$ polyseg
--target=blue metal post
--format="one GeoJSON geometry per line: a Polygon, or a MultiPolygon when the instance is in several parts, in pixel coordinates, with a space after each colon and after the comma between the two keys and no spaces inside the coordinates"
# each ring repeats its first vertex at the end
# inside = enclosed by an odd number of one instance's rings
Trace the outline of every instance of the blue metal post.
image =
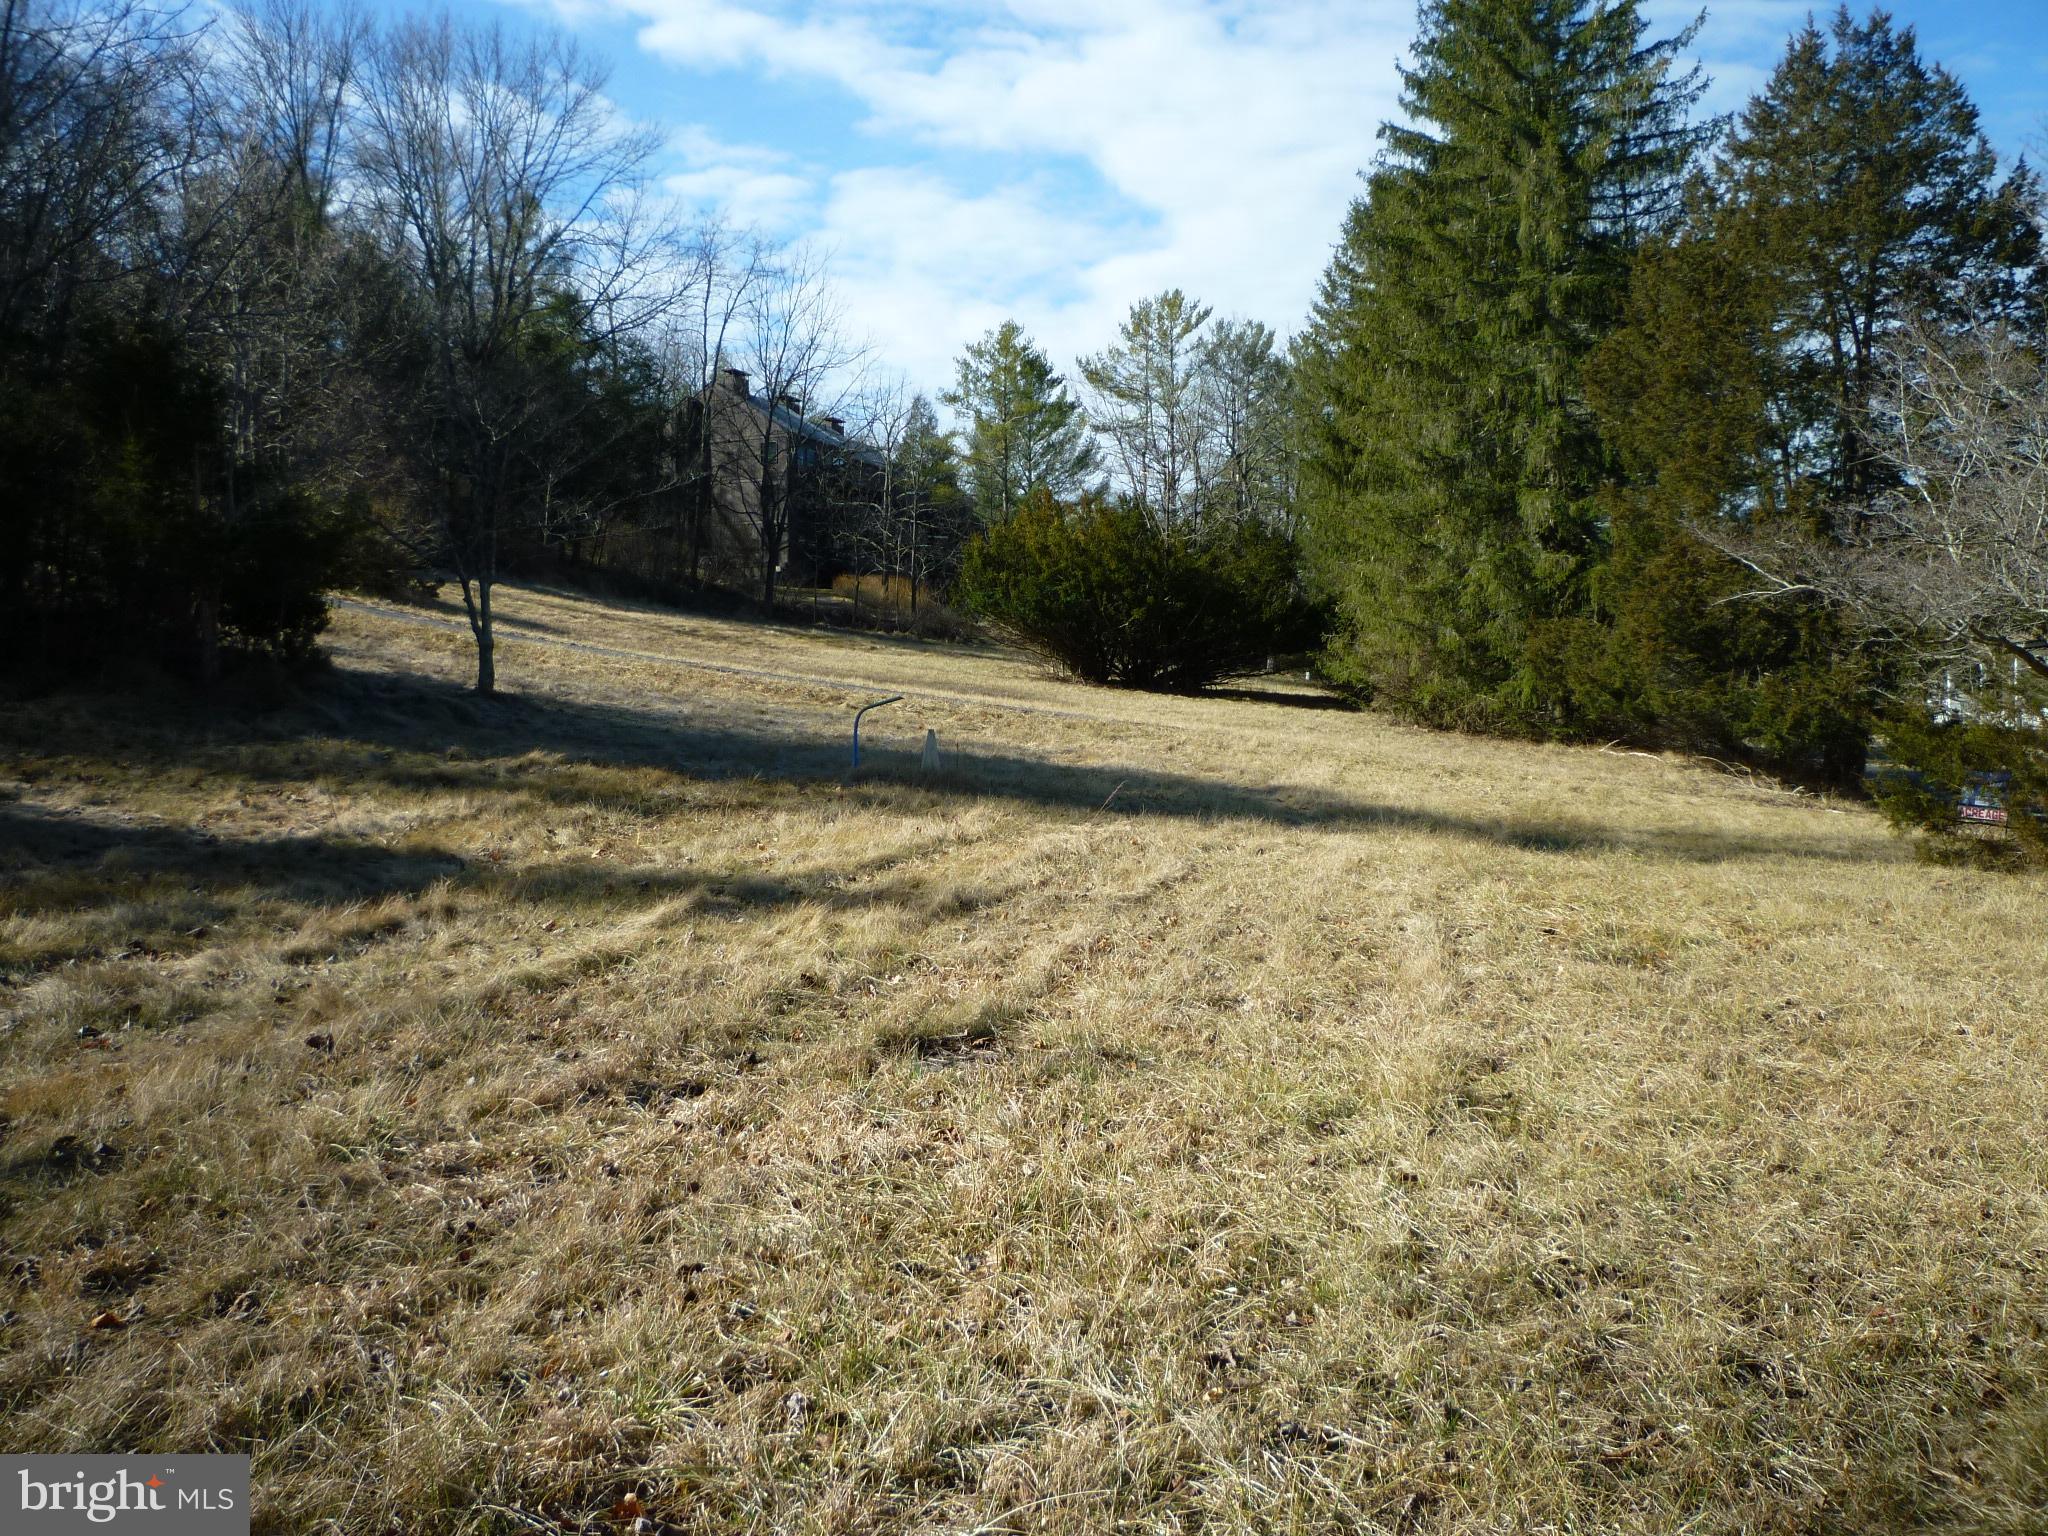
{"type": "Polygon", "coordinates": [[[862,717],[871,710],[901,701],[903,696],[897,695],[864,706],[856,712],[853,729],[851,766],[857,769],[860,761],[860,726],[862,717]]]}

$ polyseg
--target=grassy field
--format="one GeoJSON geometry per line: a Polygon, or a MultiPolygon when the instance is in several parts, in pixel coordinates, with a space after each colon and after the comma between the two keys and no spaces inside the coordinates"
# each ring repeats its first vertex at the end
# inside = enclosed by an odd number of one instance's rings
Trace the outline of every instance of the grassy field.
{"type": "Polygon", "coordinates": [[[341,609],[332,675],[268,710],[83,699],[0,705],[0,1445],[9,1450],[252,1450],[262,1532],[678,1531],[691,1532],[2036,1532],[2048,1522],[2048,884],[1921,865],[1869,812],[1664,758],[1431,736],[1275,689],[1190,701],[1061,685],[1005,654],[725,624],[507,590],[498,703],[467,697],[468,642],[444,612],[341,609]],[[909,700],[868,717],[871,761],[846,773],[852,706],[900,690],[909,700]],[[916,769],[927,727],[947,754],[938,776],[916,769]]]}

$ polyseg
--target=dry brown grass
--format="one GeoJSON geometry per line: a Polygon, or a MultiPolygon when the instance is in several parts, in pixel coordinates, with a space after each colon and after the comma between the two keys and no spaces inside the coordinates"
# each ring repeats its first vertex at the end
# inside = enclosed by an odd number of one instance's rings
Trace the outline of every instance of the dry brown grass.
{"type": "Polygon", "coordinates": [[[763,629],[508,592],[504,704],[470,702],[460,633],[354,609],[337,619],[338,675],[280,713],[245,719],[142,703],[10,706],[0,724],[1,1443],[11,1450],[253,1449],[260,1530],[415,1533],[624,1528],[638,1508],[684,1532],[2042,1531],[2048,1490],[2048,886],[1917,865],[1870,814],[1666,760],[1441,737],[1266,699],[1152,699],[1062,686],[1003,655],[763,629]],[[841,782],[851,704],[897,690],[913,699],[869,717],[872,769],[841,782]],[[950,754],[936,781],[911,768],[927,725],[950,754]]]}

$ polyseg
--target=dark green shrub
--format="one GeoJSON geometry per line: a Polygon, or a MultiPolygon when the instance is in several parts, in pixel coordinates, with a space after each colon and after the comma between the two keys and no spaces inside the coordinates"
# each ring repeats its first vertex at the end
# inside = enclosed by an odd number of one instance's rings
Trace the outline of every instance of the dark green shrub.
{"type": "Polygon", "coordinates": [[[1042,493],[1030,499],[1015,517],[980,534],[967,549],[956,593],[971,610],[1030,650],[1088,681],[1166,691],[1193,691],[1231,674],[1260,668],[1269,656],[1315,643],[1316,615],[1301,597],[1293,546],[1284,536],[1257,524],[1230,525],[1202,535],[1160,527],[1141,505],[1089,497],[1067,506],[1042,493]]]}
{"type": "Polygon", "coordinates": [[[326,621],[325,590],[363,574],[369,514],[288,483],[262,463],[230,466],[218,389],[169,339],[145,327],[112,325],[88,330],[68,354],[54,358],[22,345],[0,348],[0,497],[16,514],[0,557],[0,664],[30,674],[77,674],[141,663],[207,677],[219,668],[222,652],[256,652],[292,662],[307,657],[326,621]]]}
{"type": "Polygon", "coordinates": [[[1860,779],[1870,727],[1870,701],[1884,681],[1884,655],[1861,640],[1829,605],[1808,596],[1763,601],[1744,597],[1757,583],[1736,561],[1706,544],[1669,510],[1646,497],[1614,497],[1609,554],[1595,584],[1597,612],[1532,626],[1526,661],[1555,734],[1572,739],[1615,739],[1740,761],[1795,780],[1850,787],[1860,779]]]}

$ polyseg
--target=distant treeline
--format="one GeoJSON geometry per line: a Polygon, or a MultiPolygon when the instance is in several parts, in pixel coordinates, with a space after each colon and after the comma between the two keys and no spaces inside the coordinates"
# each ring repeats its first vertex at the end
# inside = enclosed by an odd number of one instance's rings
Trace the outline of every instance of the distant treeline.
{"type": "Polygon", "coordinates": [[[1635,0],[1425,0],[1402,96],[1302,333],[1291,345],[1171,289],[1135,305],[1111,346],[1078,360],[1075,390],[1014,322],[995,327],[958,359],[949,433],[924,395],[874,378],[814,259],[710,222],[684,231],[643,190],[656,143],[602,95],[603,73],[558,33],[322,14],[304,0],[253,0],[210,17],[123,0],[32,0],[0,10],[0,617],[7,666],[69,671],[144,654],[204,678],[234,649],[306,655],[323,623],[325,590],[453,578],[474,627],[480,690],[495,686],[491,591],[501,572],[582,565],[666,594],[720,581],[772,602],[788,580],[925,600],[950,593],[1075,670],[1107,679],[1188,688],[1323,629],[1325,674],[1379,705],[1440,726],[1699,749],[1801,777],[1853,783],[1880,742],[1932,815],[1983,774],[2038,796],[2048,651],[2048,437],[2041,184],[2024,163],[2002,170],[1965,89],[1882,12],[1803,26],[1761,92],[1730,122],[1699,114],[1703,80],[1678,65],[1693,35],[1653,38],[1635,0]]]}
{"type": "Polygon", "coordinates": [[[0,9],[0,488],[10,535],[0,543],[0,652],[8,669],[73,673],[140,659],[207,678],[236,650],[305,656],[324,623],[327,589],[454,579],[476,632],[479,688],[495,686],[491,594],[500,572],[589,565],[672,593],[708,580],[720,557],[757,574],[771,597],[805,499],[835,494],[831,557],[844,565],[875,556],[929,580],[947,567],[938,541],[948,454],[928,404],[875,391],[887,474],[832,477],[844,463],[793,474],[777,418],[825,418],[858,356],[840,337],[817,263],[716,222],[683,229],[643,187],[656,145],[603,95],[604,72],[559,34],[419,19],[381,23],[296,0],[255,0],[217,12],[120,0],[32,0],[0,9]],[[729,368],[772,406],[715,438],[702,402],[729,368]],[[720,502],[743,507],[736,555],[720,502]]]}

